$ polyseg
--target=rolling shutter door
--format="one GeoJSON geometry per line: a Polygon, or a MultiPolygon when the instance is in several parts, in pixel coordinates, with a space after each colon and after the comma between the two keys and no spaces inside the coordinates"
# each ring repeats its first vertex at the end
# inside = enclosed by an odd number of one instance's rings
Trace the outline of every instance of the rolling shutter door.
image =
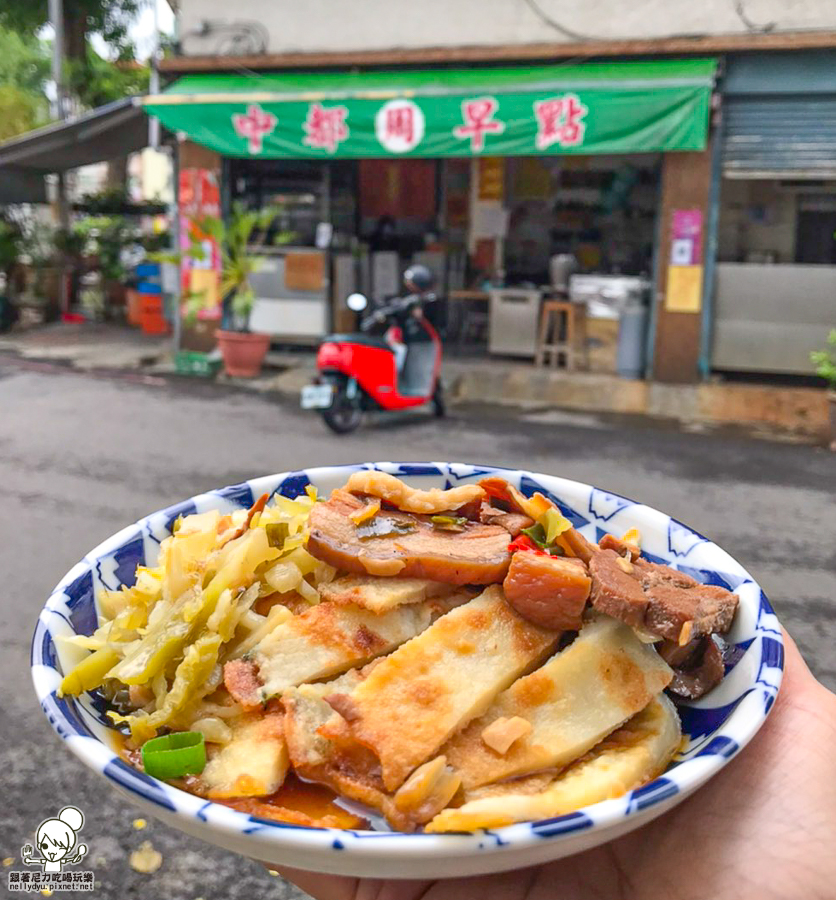
{"type": "Polygon", "coordinates": [[[753,178],[819,179],[836,177],[836,94],[787,94],[725,96],[723,106],[724,135],[723,158],[723,175],[729,178],[753,178]]]}

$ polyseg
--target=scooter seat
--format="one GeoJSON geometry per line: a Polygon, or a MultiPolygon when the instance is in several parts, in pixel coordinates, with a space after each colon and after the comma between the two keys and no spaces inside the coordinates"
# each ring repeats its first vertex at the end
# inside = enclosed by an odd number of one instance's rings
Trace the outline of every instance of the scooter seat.
{"type": "Polygon", "coordinates": [[[351,343],[386,350],[394,354],[393,348],[387,343],[383,337],[364,334],[362,333],[338,333],[326,336],[323,340],[323,343],[327,342],[340,343],[351,343]]]}

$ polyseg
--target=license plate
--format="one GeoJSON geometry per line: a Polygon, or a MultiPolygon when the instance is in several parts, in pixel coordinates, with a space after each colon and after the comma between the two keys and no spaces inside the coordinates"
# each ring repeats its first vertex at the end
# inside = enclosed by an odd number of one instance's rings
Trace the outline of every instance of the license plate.
{"type": "Polygon", "coordinates": [[[327,384],[319,385],[307,385],[302,388],[300,404],[303,409],[316,409],[327,408],[331,406],[333,398],[333,385],[327,384]]]}

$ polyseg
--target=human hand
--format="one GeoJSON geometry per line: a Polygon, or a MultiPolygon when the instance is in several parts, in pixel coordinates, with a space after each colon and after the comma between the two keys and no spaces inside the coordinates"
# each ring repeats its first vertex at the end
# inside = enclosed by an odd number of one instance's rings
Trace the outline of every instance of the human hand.
{"type": "Polygon", "coordinates": [[[573,857],[531,868],[472,878],[415,881],[356,879],[280,868],[281,874],[318,900],[593,900],[615,898],[622,900],[744,900],[748,898],[802,900],[833,898],[836,885],[836,697],[812,676],[792,639],[785,633],[785,678],[773,711],[765,724],[744,752],[686,801],[648,825],[617,840],[573,857]]]}

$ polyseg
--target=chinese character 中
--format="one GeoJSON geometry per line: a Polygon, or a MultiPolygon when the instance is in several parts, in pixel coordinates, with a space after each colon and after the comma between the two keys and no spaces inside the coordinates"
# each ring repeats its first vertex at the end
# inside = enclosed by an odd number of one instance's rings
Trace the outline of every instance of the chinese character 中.
{"type": "Polygon", "coordinates": [[[393,153],[404,153],[414,149],[424,137],[425,119],[422,111],[416,103],[403,99],[396,99],[387,102],[379,109],[375,117],[375,131],[377,139],[386,150],[393,153]]]}
{"type": "Polygon", "coordinates": [[[349,130],[345,121],[348,115],[348,109],[344,106],[325,107],[318,103],[312,103],[309,108],[306,120],[303,125],[306,135],[302,142],[314,148],[325,149],[328,153],[333,154],[340,143],[348,138],[349,130]]]}
{"type": "Polygon", "coordinates": [[[505,124],[492,118],[498,108],[498,101],[492,97],[484,97],[463,101],[462,106],[463,124],[454,127],[453,132],[454,136],[460,139],[471,139],[471,152],[480,153],[485,147],[485,135],[489,133],[500,134],[505,131],[505,124]]]}
{"type": "Polygon", "coordinates": [[[263,146],[263,138],[274,130],[278,122],[277,117],[271,113],[264,110],[257,104],[250,104],[246,114],[235,113],[232,117],[233,126],[237,135],[248,140],[248,153],[253,154],[258,154],[262,152],[263,146]]]}
{"type": "Polygon", "coordinates": [[[553,97],[534,102],[533,106],[538,128],[536,139],[536,148],[542,150],[556,143],[564,147],[582,145],[586,125],[581,121],[589,110],[575,94],[568,93],[560,97],[553,97]]]}

